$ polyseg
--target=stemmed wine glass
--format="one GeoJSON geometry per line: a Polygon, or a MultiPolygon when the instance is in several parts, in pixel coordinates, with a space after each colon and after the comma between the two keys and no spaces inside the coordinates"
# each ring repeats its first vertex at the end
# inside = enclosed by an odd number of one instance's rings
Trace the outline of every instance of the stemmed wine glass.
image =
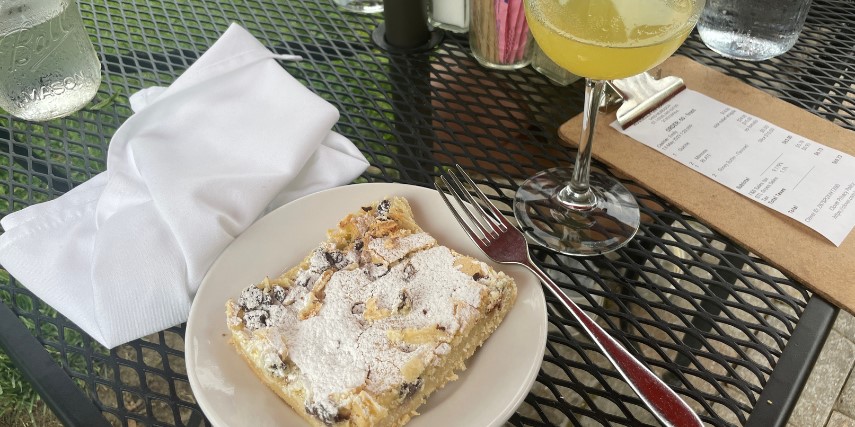
{"type": "Polygon", "coordinates": [[[610,252],[623,246],[637,233],[640,217],[637,202],[629,191],[619,182],[608,175],[590,170],[591,152],[598,109],[603,97],[607,80],[626,78],[646,71],[659,64],[676,51],[694,27],[706,0],[524,0],[526,17],[533,36],[544,53],[560,66],[575,74],[586,78],[584,112],[580,142],[575,167],[547,169],[527,180],[516,192],[514,207],[515,215],[523,230],[538,243],[568,255],[590,256],[610,252]]]}

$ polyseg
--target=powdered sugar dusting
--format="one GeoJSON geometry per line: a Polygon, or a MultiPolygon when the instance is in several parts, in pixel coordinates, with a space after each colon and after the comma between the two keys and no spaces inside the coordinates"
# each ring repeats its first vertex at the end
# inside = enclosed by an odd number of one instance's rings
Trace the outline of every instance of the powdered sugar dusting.
{"type": "Polygon", "coordinates": [[[372,240],[369,244],[369,248],[376,254],[381,257],[388,263],[392,263],[398,261],[411,252],[423,249],[432,246],[436,243],[435,239],[426,233],[417,233],[398,238],[393,238],[389,237],[372,240]]]}
{"type": "Polygon", "coordinates": [[[387,330],[420,329],[441,326],[451,335],[470,319],[469,313],[456,319],[454,300],[473,306],[479,305],[482,286],[453,266],[453,254],[445,247],[435,247],[412,255],[410,262],[417,272],[407,281],[403,280],[405,263],[398,263],[385,275],[373,281],[361,270],[337,271],[327,284],[324,304],[317,316],[304,321],[292,320],[293,333],[286,335],[286,342],[292,359],[302,371],[316,398],[343,392],[363,384],[372,392],[381,392],[403,382],[401,368],[415,357],[426,357],[433,353],[436,344],[409,345],[390,342],[387,336],[387,330]],[[353,314],[353,306],[375,297],[379,307],[394,313],[401,302],[403,289],[412,301],[407,315],[393,315],[376,321],[367,321],[359,314],[353,314]]]}
{"type": "MultiPolygon", "coordinates": [[[[262,294],[263,303],[255,304],[259,297],[255,291],[244,291],[246,304],[241,305],[243,313],[258,312],[242,333],[251,333],[256,350],[270,364],[276,361],[272,350],[299,368],[299,380],[308,389],[306,404],[325,414],[334,414],[331,404],[363,387],[374,394],[396,389],[403,396],[421,385],[421,379],[403,374],[416,358],[424,367],[451,350],[447,342],[476,315],[487,286],[475,280],[455,265],[456,257],[448,248],[436,245],[436,241],[426,232],[370,239],[365,246],[353,244],[348,252],[342,253],[327,241],[314,251],[306,268],[296,273],[294,283],[286,290],[272,297],[262,294]],[[395,337],[402,336],[402,331],[425,331],[430,339],[407,341],[395,337]],[[313,291],[318,281],[330,274],[323,271],[334,271],[320,295],[313,291]],[[321,307],[306,317],[306,308],[318,302],[321,307]],[[366,255],[366,251],[383,258],[384,264],[366,255]]],[[[381,217],[377,219],[365,215],[352,219],[362,231],[373,221],[388,221],[381,217]]],[[[275,375],[278,367],[269,369],[275,375]]]]}
{"type": "MultiPolygon", "coordinates": [[[[448,346],[435,343],[414,344],[391,342],[386,333],[390,330],[444,328],[446,333],[453,334],[470,320],[474,310],[460,310],[461,303],[468,307],[478,306],[483,286],[454,266],[454,256],[448,248],[437,246],[413,254],[408,261],[395,264],[386,275],[374,280],[361,269],[336,271],[326,286],[323,305],[318,314],[305,320],[298,320],[302,304],[266,307],[275,314],[271,327],[280,330],[279,335],[287,348],[290,358],[299,368],[315,401],[365,385],[371,392],[382,392],[403,383],[402,368],[415,357],[429,361],[434,354],[446,354],[448,346]],[[354,306],[370,299],[375,297],[379,308],[388,310],[394,314],[382,319],[367,322],[360,313],[354,313],[354,306]],[[410,299],[407,314],[395,314],[401,304],[402,293],[410,299]],[[408,280],[404,280],[404,268],[415,269],[408,280]]],[[[305,298],[309,293],[302,287],[296,287],[289,292],[305,298]]]]}
{"type": "Polygon", "coordinates": [[[297,323],[294,333],[286,337],[286,344],[290,350],[292,360],[301,370],[305,377],[312,386],[313,395],[317,398],[325,398],[331,394],[354,388],[364,383],[368,373],[369,364],[364,355],[352,346],[362,331],[355,322],[342,321],[341,317],[324,315],[322,309],[322,314],[297,323]]]}

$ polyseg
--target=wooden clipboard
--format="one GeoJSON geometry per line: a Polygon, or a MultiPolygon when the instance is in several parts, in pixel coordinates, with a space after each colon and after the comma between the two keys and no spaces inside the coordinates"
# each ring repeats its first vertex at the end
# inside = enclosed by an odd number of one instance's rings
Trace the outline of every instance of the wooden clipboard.
{"type": "MultiPolygon", "coordinates": [[[[818,294],[851,313],[855,313],[855,232],[851,233],[839,247],[804,225],[743,196],[666,156],[620,133],[608,125],[616,119],[612,112],[598,120],[593,147],[593,156],[733,240],[818,294]]],[[[812,140],[855,156],[855,133],[730,77],[685,57],[675,55],[650,73],[656,75],[681,77],[688,88],[697,91],[812,140]]],[[[559,128],[560,139],[571,145],[578,146],[582,118],[579,114],[559,128]]]]}

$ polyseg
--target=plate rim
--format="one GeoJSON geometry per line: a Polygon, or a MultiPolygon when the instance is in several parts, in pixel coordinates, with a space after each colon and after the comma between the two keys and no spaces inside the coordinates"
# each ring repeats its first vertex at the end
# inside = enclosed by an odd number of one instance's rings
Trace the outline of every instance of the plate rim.
{"type": "MultiPolygon", "coordinates": [[[[319,197],[328,197],[329,193],[359,191],[363,188],[371,187],[371,191],[386,188],[385,195],[393,195],[397,190],[406,189],[410,191],[421,192],[427,198],[431,192],[436,193],[435,189],[414,185],[399,183],[356,183],[326,189],[300,197],[266,213],[247,228],[223,249],[211,265],[202,280],[193,298],[185,328],[184,352],[188,381],[197,403],[205,416],[216,425],[228,424],[217,412],[212,410],[204,394],[197,391],[205,388],[199,381],[194,361],[196,352],[191,339],[194,335],[196,315],[202,303],[197,304],[199,294],[216,283],[210,276],[226,258],[232,254],[231,250],[241,238],[254,228],[264,227],[267,222],[274,221],[279,216],[284,215],[280,211],[291,209],[309,199],[319,197]]],[[[538,324],[538,340],[540,344],[535,352],[540,363],[532,364],[525,373],[525,382],[518,387],[503,411],[496,413],[486,426],[500,426],[513,415],[529,393],[541,368],[547,339],[548,323],[546,304],[541,283],[533,273],[520,266],[501,264],[504,269],[513,268],[516,273],[529,276],[536,285],[534,298],[543,309],[538,324]]],[[[494,266],[499,264],[491,261],[485,254],[479,252],[482,256],[475,256],[494,266]]],[[[460,226],[455,223],[455,228],[460,226]]]]}

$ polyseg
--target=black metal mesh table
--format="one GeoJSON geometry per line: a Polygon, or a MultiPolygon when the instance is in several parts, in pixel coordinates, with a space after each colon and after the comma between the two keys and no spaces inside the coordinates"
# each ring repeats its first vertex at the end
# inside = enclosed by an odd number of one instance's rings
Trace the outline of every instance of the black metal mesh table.
{"type": "MultiPolygon", "coordinates": [[[[558,87],[530,69],[502,73],[481,68],[470,58],[465,35],[446,34],[438,46],[423,53],[389,53],[371,41],[381,17],[342,13],[327,0],[186,1],[176,2],[133,0],[109,3],[81,0],[80,8],[104,64],[104,79],[95,104],[69,117],[36,125],[0,114],[0,216],[56,197],[104,170],[109,139],[131,112],[126,98],[138,89],[153,85],[168,85],[217,39],[231,21],[239,22],[275,52],[302,55],[305,61],[282,64],[292,75],[342,111],[336,130],[353,140],[372,164],[358,182],[396,182],[429,186],[442,168],[461,162],[507,213],[517,185],[540,168],[571,164],[575,154],[558,143],[557,126],[581,111],[582,84],[558,87]]],[[[644,221],[637,237],[626,248],[607,256],[578,260],[535,247],[536,261],[612,333],[684,397],[708,425],[779,425],[786,421],[835,316],[837,310],[757,257],[646,191],[640,183],[626,182],[641,202],[644,221]]],[[[183,356],[183,326],[178,326],[110,350],[103,348],[0,270],[0,343],[32,381],[58,416],[68,424],[95,425],[101,415],[114,425],[197,425],[205,422],[188,384],[183,356]]],[[[779,58],[759,63],[732,62],[708,51],[694,33],[678,52],[713,67],[849,129],[855,129],[855,12],[848,1],[816,0],[796,48],[779,58]]],[[[622,425],[655,424],[654,418],[556,301],[547,295],[550,329],[543,365],[533,389],[509,423],[513,425],[622,425]]]]}

